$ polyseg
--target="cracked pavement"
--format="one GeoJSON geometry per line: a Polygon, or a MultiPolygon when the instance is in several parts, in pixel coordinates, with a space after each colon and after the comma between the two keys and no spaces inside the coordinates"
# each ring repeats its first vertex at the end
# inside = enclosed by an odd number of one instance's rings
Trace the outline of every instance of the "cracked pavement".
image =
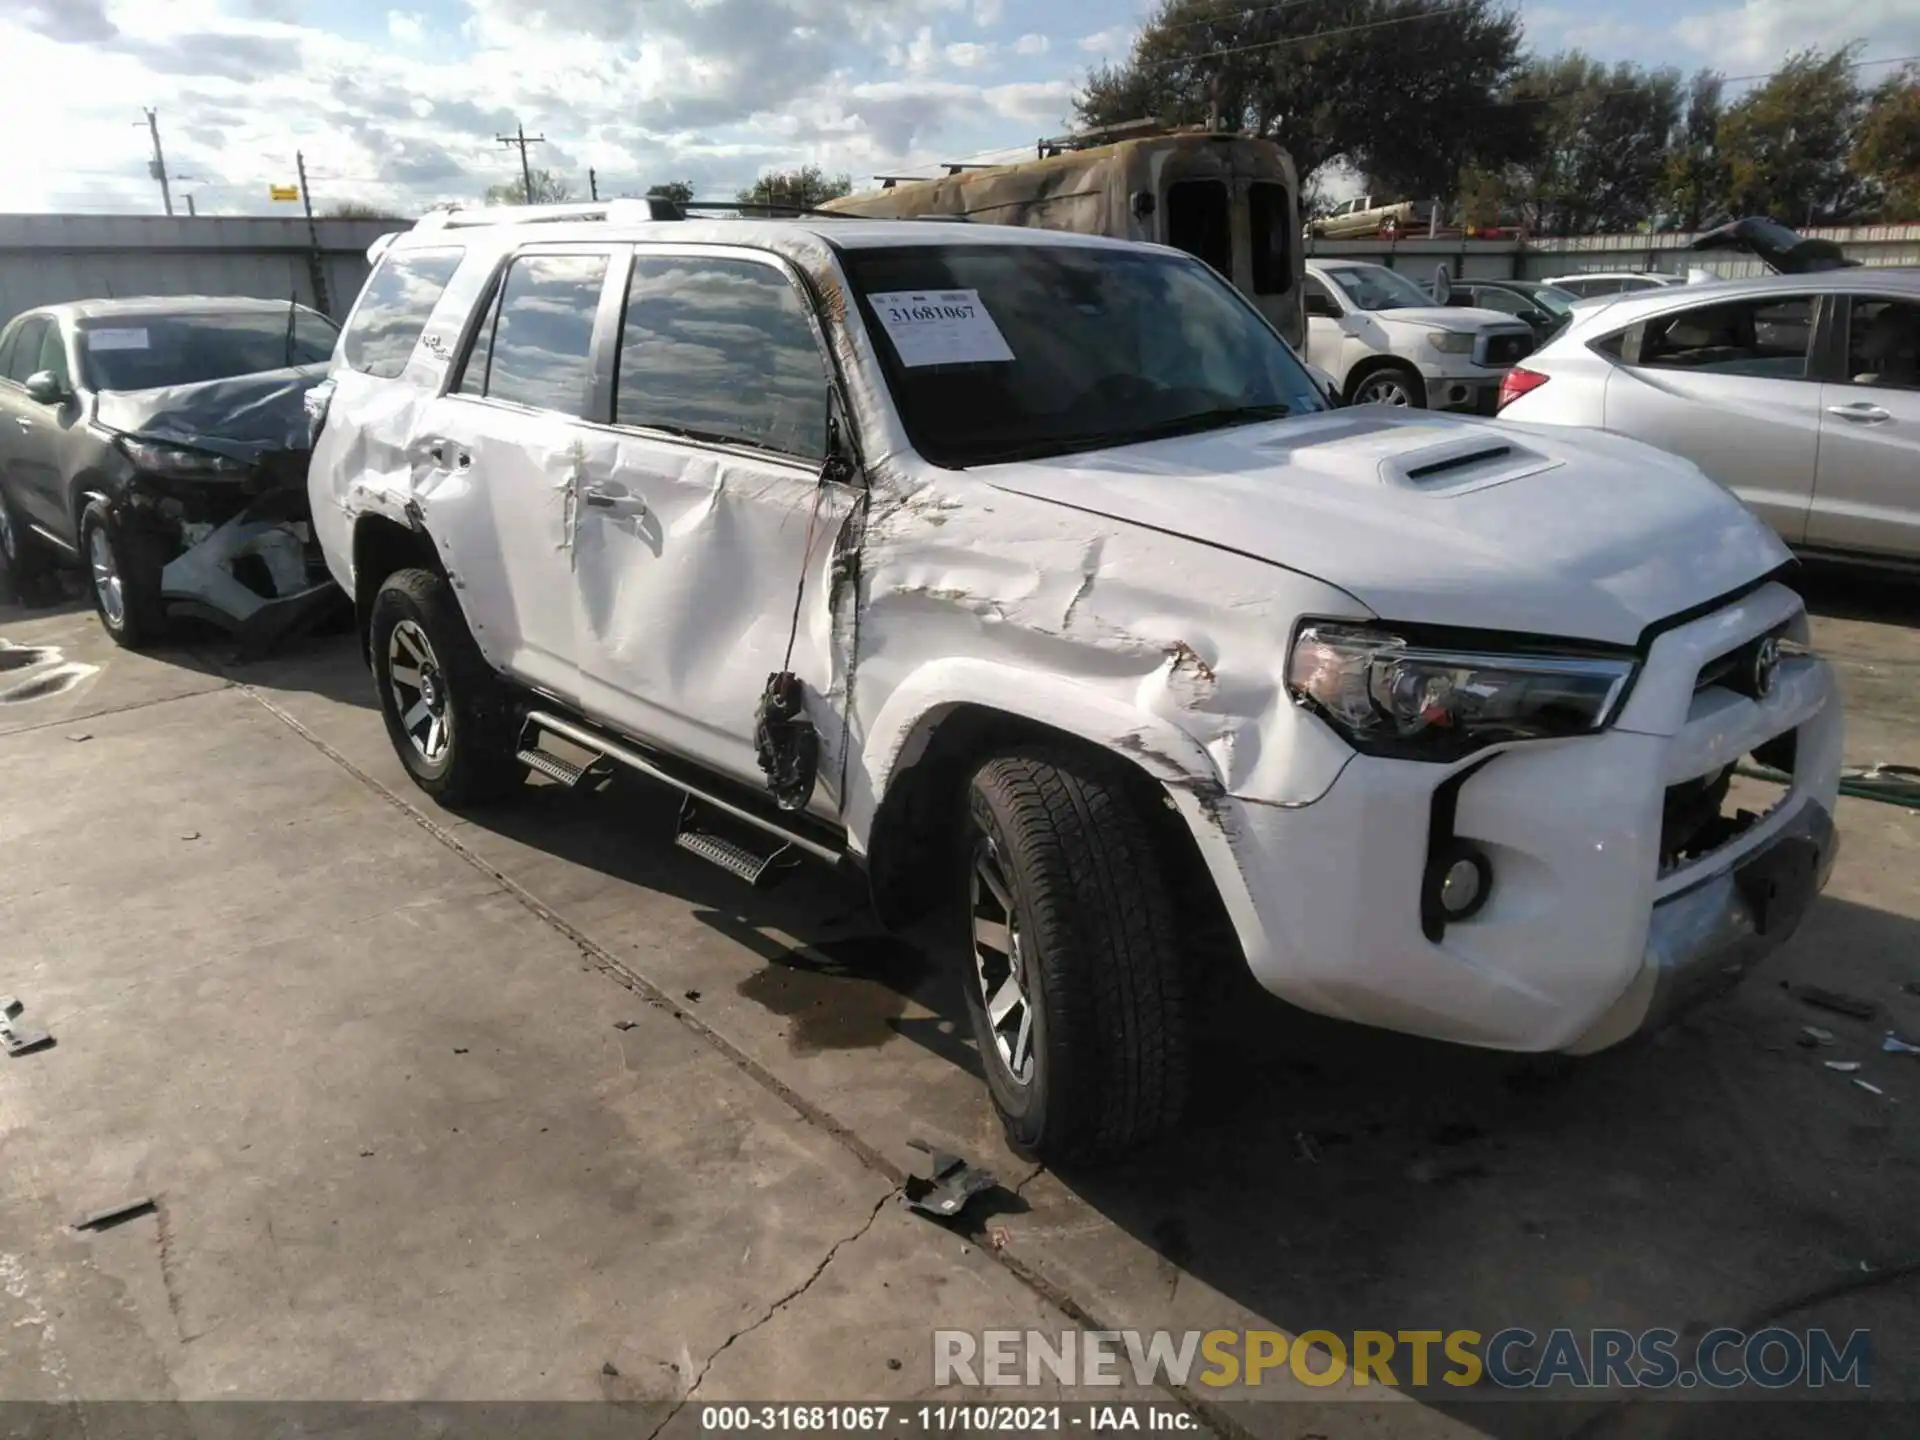
{"type": "MultiPolygon", "coordinates": [[[[1738,1323],[1792,1304],[1796,1323],[1876,1329],[1876,1390],[1920,1400],[1914,1331],[1920,1136],[1899,1118],[1920,1101],[1920,1066],[1870,1052],[1882,1028],[1919,1028],[1920,815],[1843,801],[1843,851],[1830,893],[1770,973],[1651,1045],[1567,1067],[1457,1050],[1303,1018],[1230,988],[1210,1020],[1190,1135],[1108,1175],[1055,1175],[1007,1153],[991,1117],[939,935],[879,935],[859,895],[811,871],[758,893],[671,847],[672,799],[631,784],[574,796],[534,786],[515,806],[462,818],[432,808],[394,761],[352,639],[335,634],[237,669],[213,636],[148,658],[115,652],[88,611],[0,609],[0,639],[98,669],[0,714],[0,986],[56,1037],[54,1049],[0,1064],[0,1398],[617,1399],[662,1407],[636,1434],[683,1432],[706,1401],[931,1397],[931,1329],[1264,1328],[1738,1323]],[[891,1203],[917,1137],[990,1168],[1006,1190],[959,1235],[891,1203]],[[1799,1007],[1776,982],[1791,977],[1874,997],[1883,1013],[1871,1026],[1799,1007]],[[1792,1043],[1804,1023],[1825,1025],[1888,1094],[1875,1100],[1792,1043]],[[72,1231],[75,1217],[148,1194],[157,1210],[96,1234],[72,1231]]],[[[1920,760],[1920,646],[1911,605],[1840,594],[1815,623],[1860,717],[1850,762],[1920,760]]],[[[1213,1417],[1259,1435],[1548,1435],[1572,1428],[1449,1396],[1307,1391],[1285,1380],[1265,1391],[1315,1405],[1213,1417]]]]}

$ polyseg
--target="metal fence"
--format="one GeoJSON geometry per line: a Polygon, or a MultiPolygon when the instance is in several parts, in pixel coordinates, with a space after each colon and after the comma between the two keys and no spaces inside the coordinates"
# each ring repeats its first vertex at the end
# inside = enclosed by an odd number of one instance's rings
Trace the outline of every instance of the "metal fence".
{"type": "Polygon", "coordinates": [[[368,275],[366,249],[379,235],[407,228],[406,221],[316,220],[311,233],[305,219],[51,215],[0,215],[0,323],[27,308],[66,300],[144,295],[212,294],[298,300],[342,319],[368,275]],[[316,279],[326,294],[316,294],[316,279]]]}
{"type": "MultiPolygon", "coordinates": [[[[1738,252],[1690,250],[1693,233],[1677,232],[1660,234],[1625,234],[1519,240],[1425,239],[1307,240],[1307,257],[1361,259],[1386,264],[1424,282],[1443,261],[1456,279],[1541,278],[1586,271],[1652,270],[1683,275],[1697,266],[1729,279],[1769,272],[1758,259],[1738,252]]],[[[1798,233],[1836,241],[1847,256],[1869,266],[1920,266],[1920,224],[1809,229],[1798,233]]]]}

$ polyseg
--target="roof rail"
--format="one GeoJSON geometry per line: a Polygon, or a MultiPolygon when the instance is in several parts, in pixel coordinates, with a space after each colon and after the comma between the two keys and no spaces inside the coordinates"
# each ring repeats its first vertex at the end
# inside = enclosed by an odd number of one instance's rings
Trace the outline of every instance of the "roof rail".
{"type": "Polygon", "coordinates": [[[480,226],[603,220],[630,223],[655,219],[679,218],[677,213],[660,214],[661,209],[675,210],[671,201],[659,201],[655,200],[617,199],[597,202],[495,206],[431,211],[419,219],[414,228],[416,232],[480,226]]]}

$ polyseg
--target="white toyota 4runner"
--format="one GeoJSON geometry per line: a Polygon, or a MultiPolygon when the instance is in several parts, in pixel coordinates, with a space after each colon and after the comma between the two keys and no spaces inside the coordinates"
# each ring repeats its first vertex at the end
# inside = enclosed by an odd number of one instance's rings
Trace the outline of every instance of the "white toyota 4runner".
{"type": "Polygon", "coordinates": [[[619,206],[435,216],[387,245],[341,337],[311,468],[314,523],[334,574],[356,599],[388,731],[418,786],[450,806],[500,798],[533,771],[570,784],[627,766],[684,792],[680,843],[751,880],[812,860],[865,870],[890,922],[950,899],[974,1028],[993,1099],[1015,1144],[1047,1158],[1112,1154],[1171,1124],[1183,1105],[1193,967],[1226,947],[1275,995],[1319,1013],[1485,1047],[1584,1052],[1615,1043],[1733,978],[1792,932],[1832,865],[1842,717],[1776,538],[1693,466],[1613,435],[1328,405],[1274,329],[1209,269],[1177,251],[1021,228],[841,219],[650,223],[619,206]],[[1748,755],[1793,777],[1743,808],[1729,786],[1748,755]]]}

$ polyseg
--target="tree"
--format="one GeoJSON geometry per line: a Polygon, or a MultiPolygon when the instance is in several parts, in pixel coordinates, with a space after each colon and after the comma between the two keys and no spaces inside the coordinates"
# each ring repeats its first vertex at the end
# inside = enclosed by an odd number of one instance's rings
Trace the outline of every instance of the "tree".
{"type": "Polygon", "coordinates": [[[1768,215],[1793,227],[1848,220],[1867,200],[1867,188],[1847,165],[1853,135],[1863,109],[1863,96],[1853,77],[1853,45],[1823,55],[1811,50],[1796,53],[1765,82],[1726,110],[1718,129],[1718,145],[1727,167],[1727,198],[1733,215],[1768,215]]]}
{"type": "Polygon", "coordinates": [[[1464,165],[1503,163],[1514,155],[1526,129],[1496,95],[1520,66],[1521,27],[1516,16],[1493,0],[1322,0],[1318,3],[1227,8],[1218,0],[1163,0],[1123,64],[1092,69],[1074,106],[1081,123],[1098,126],[1151,116],[1170,124],[1206,124],[1276,139],[1288,149],[1304,186],[1322,165],[1343,160],[1397,194],[1419,198],[1445,194],[1464,165]]]}
{"type": "Polygon", "coordinates": [[[1719,132],[1724,111],[1723,98],[1724,78],[1716,72],[1701,70],[1689,80],[1684,117],[1674,130],[1665,168],[1663,202],[1675,228],[1698,231],[1709,214],[1722,203],[1727,187],[1726,164],[1719,148],[1719,132]]]}
{"type": "Polygon", "coordinates": [[[757,205],[784,210],[813,208],[825,201],[852,193],[853,183],[849,174],[826,175],[817,164],[809,164],[795,170],[762,175],[749,187],[736,193],[742,205],[757,205]]]}
{"type": "Polygon", "coordinates": [[[574,193],[570,184],[550,170],[534,167],[530,172],[532,184],[531,197],[523,180],[519,179],[489,187],[485,193],[485,202],[489,205],[508,205],[562,203],[571,199],[574,193]]]}
{"type": "Polygon", "coordinates": [[[1878,193],[1880,218],[1889,221],[1920,219],[1920,67],[1908,66],[1874,89],[1857,129],[1849,164],[1854,174],[1878,193]]]}
{"type": "Polygon", "coordinates": [[[693,200],[694,188],[690,181],[670,181],[650,186],[645,193],[647,198],[658,198],[667,200],[679,206],[684,206],[693,200]]]}
{"type": "Polygon", "coordinates": [[[322,218],[365,220],[381,220],[402,218],[389,208],[369,202],[349,199],[333,202],[322,211],[322,218]]]}
{"type": "Polygon", "coordinates": [[[1543,233],[1568,234],[1632,228],[1648,218],[1657,203],[1666,167],[1669,138],[1681,116],[1680,77],[1674,70],[1648,72],[1625,62],[1610,67],[1577,51],[1530,62],[1506,97],[1516,110],[1528,114],[1531,133],[1528,158],[1506,168],[1508,199],[1524,211],[1530,228],[1543,233]]]}

